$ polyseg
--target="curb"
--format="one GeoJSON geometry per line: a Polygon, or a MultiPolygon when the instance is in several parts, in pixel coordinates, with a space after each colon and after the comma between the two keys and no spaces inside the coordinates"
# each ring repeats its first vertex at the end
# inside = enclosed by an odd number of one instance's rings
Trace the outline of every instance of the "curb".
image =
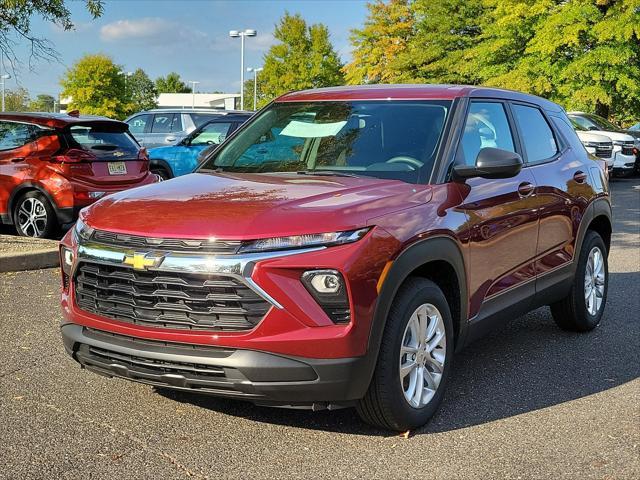
{"type": "Polygon", "coordinates": [[[41,249],[31,251],[24,253],[0,253],[0,272],[11,272],[27,270],[34,270],[46,268],[59,267],[59,253],[57,249],[41,249]]]}

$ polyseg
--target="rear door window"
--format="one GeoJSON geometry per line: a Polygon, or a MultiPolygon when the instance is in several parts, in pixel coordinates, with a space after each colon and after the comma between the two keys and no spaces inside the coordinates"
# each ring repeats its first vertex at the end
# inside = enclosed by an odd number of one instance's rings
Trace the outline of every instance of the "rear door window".
{"type": "Polygon", "coordinates": [[[0,150],[9,150],[21,147],[37,138],[38,127],[28,124],[4,121],[0,121],[0,150]]]}
{"type": "Polygon", "coordinates": [[[195,113],[191,113],[190,115],[192,120],[196,127],[199,127],[205,123],[212,120],[216,118],[216,116],[220,116],[220,114],[195,113]]]}
{"type": "Polygon", "coordinates": [[[152,126],[151,133],[171,133],[176,120],[175,121],[176,114],[170,113],[165,113],[161,114],[155,114],[154,117],[152,126]]]}
{"type": "Polygon", "coordinates": [[[534,163],[548,160],[555,156],[558,151],[558,146],[552,130],[541,112],[538,108],[517,104],[512,104],[513,112],[518,126],[526,157],[528,163],[534,163]]]}
{"type": "Polygon", "coordinates": [[[112,127],[107,125],[74,125],[68,128],[68,139],[71,148],[78,148],[90,153],[100,160],[116,161],[133,159],[138,157],[138,147],[136,143],[130,135],[118,125],[112,127]]]}
{"type": "Polygon", "coordinates": [[[151,115],[147,114],[142,114],[144,115],[139,115],[128,120],[127,123],[129,126],[129,130],[133,135],[139,134],[143,134],[147,125],[151,119],[151,115]]]}

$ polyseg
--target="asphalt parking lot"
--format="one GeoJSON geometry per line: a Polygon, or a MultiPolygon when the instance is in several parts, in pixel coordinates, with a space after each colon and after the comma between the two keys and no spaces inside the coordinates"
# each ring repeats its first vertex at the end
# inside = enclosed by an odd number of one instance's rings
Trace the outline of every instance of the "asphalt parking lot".
{"type": "Polygon", "coordinates": [[[84,372],[65,354],[59,338],[58,275],[56,269],[0,275],[0,478],[321,478],[512,478],[631,479],[640,477],[640,178],[613,181],[615,231],[610,259],[609,301],[601,327],[589,334],[567,334],[556,328],[547,309],[534,311],[473,344],[455,358],[453,380],[442,408],[429,425],[406,438],[363,426],[352,409],[327,413],[262,408],[243,403],[158,390],[154,388],[84,372]]]}

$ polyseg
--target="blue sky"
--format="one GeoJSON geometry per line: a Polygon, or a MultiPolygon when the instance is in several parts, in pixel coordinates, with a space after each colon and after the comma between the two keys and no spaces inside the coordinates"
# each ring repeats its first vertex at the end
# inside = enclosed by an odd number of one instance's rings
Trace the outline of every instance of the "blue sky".
{"type": "Polygon", "coordinates": [[[207,0],[106,0],[104,16],[93,21],[79,1],[68,1],[76,27],[75,31],[65,32],[37,18],[33,18],[32,29],[35,34],[50,39],[60,54],[61,62],[38,62],[30,72],[28,68],[28,51],[25,45],[17,50],[25,64],[16,77],[7,81],[7,88],[13,88],[18,84],[28,89],[32,97],[43,92],[56,96],[60,90],[58,82],[67,67],[84,54],[98,52],[108,54],[129,72],[140,66],[153,78],[176,70],[184,80],[200,80],[197,91],[238,91],[240,70],[240,40],[227,37],[230,29],[256,28],[258,37],[246,39],[245,66],[261,66],[263,55],[274,42],[272,34],[274,26],[285,11],[301,14],[308,23],[322,22],[328,26],[334,46],[345,61],[350,56],[349,31],[363,23],[367,12],[365,0],[207,0]]]}

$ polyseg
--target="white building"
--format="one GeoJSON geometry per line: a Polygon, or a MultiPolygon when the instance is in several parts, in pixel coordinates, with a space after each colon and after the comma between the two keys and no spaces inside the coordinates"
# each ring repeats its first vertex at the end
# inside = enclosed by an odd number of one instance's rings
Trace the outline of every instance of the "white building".
{"type": "Polygon", "coordinates": [[[222,93],[218,94],[198,93],[194,94],[188,93],[160,93],[157,102],[159,108],[208,108],[230,110],[235,110],[237,101],[240,97],[240,94],[230,94],[222,93]]]}

